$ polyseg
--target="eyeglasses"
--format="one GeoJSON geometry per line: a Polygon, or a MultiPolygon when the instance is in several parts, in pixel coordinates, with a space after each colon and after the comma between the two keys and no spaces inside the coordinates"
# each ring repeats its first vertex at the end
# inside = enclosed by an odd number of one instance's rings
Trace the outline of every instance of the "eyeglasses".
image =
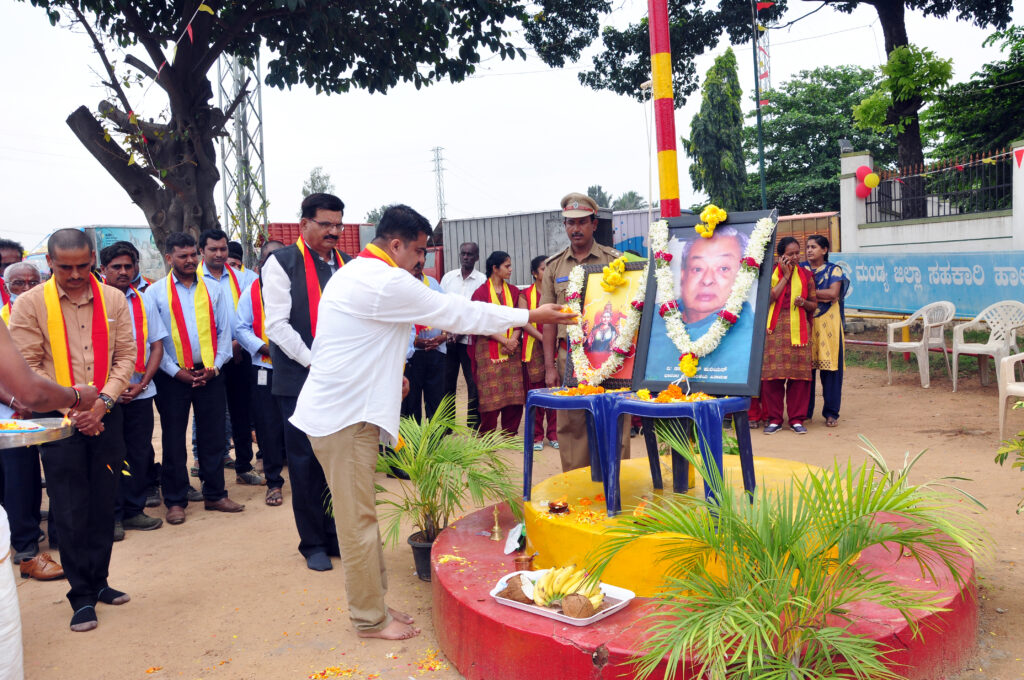
{"type": "Polygon", "coordinates": [[[311,222],[312,222],[325,229],[332,229],[332,228],[340,230],[344,228],[344,224],[339,222],[340,223],[328,222],[324,222],[311,218],[306,218],[311,222]]]}

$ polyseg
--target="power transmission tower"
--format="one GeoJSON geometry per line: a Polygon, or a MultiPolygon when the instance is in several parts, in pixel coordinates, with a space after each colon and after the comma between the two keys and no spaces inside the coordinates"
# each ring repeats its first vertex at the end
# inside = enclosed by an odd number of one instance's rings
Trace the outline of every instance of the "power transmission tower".
{"type": "Polygon", "coordinates": [[[262,119],[261,71],[258,55],[252,69],[247,69],[238,58],[223,56],[218,60],[218,102],[223,111],[243,90],[247,90],[242,101],[235,110],[229,134],[219,139],[224,226],[230,237],[241,241],[245,255],[245,265],[252,266],[256,263],[255,244],[259,235],[267,236],[267,201],[262,119]]]}
{"type": "Polygon", "coordinates": [[[436,194],[438,217],[439,221],[445,219],[445,205],[443,169],[442,147],[436,147],[432,149],[434,156],[434,170],[436,178],[436,194]]]}

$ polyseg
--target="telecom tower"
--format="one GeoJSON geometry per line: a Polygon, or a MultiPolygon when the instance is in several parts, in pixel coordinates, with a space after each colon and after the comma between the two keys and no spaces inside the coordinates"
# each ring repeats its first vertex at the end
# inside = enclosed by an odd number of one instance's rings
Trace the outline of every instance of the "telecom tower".
{"type": "Polygon", "coordinates": [[[443,164],[442,147],[436,147],[432,149],[434,156],[434,170],[436,178],[436,194],[438,218],[439,222],[445,218],[445,200],[444,193],[443,164]]]}
{"type": "Polygon", "coordinates": [[[242,242],[245,255],[245,265],[252,266],[256,263],[255,244],[259,236],[267,237],[267,201],[262,120],[261,72],[259,58],[254,59],[254,69],[247,69],[238,58],[222,55],[217,64],[218,103],[222,111],[231,105],[242,91],[246,90],[242,101],[235,109],[229,135],[220,137],[220,164],[223,204],[223,224],[230,237],[242,242]]]}

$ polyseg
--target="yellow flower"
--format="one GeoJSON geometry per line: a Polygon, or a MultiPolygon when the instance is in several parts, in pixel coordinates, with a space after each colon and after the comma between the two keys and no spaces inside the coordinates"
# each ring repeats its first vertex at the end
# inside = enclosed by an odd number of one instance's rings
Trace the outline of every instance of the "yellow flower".
{"type": "Polygon", "coordinates": [[[399,451],[404,448],[405,444],[405,442],[401,435],[399,435],[398,438],[397,442],[394,448],[395,451],[399,451]]]}
{"type": "Polygon", "coordinates": [[[718,207],[713,204],[710,204],[701,212],[700,217],[701,221],[707,224],[712,233],[719,223],[724,222],[727,218],[727,212],[718,207]]]}
{"type": "Polygon", "coordinates": [[[681,372],[688,377],[692,377],[696,375],[698,364],[698,360],[696,356],[690,352],[681,357],[679,364],[681,372]]]}
{"type": "Polygon", "coordinates": [[[651,400],[651,394],[649,389],[643,388],[645,389],[638,390],[636,394],[639,399],[646,400],[651,400]]]}

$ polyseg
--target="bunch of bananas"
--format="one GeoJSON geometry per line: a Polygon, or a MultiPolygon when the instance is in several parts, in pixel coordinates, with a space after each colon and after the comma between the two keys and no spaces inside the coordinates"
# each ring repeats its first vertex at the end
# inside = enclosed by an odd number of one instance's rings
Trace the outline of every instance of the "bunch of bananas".
{"type": "Polygon", "coordinates": [[[533,596],[534,603],[539,606],[551,606],[556,604],[568,595],[579,594],[587,598],[596,610],[602,604],[604,596],[598,581],[590,581],[589,576],[585,569],[577,569],[574,564],[565,567],[549,569],[534,585],[533,596]]]}

